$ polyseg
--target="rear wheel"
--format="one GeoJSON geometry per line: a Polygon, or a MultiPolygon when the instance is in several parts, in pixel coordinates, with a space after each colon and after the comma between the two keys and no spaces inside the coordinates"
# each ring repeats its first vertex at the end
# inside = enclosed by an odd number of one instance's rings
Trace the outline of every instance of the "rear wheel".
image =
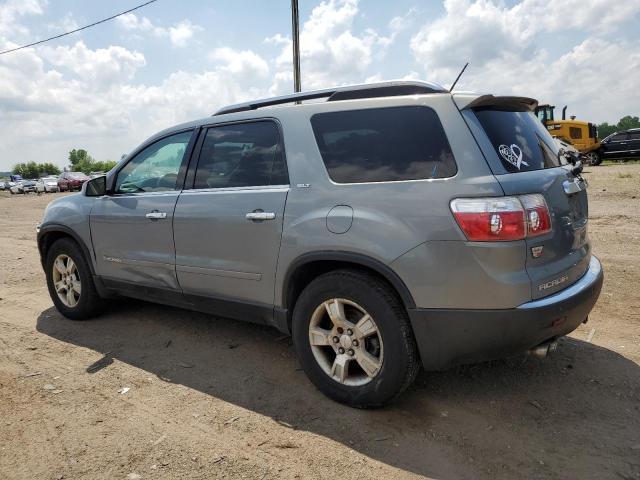
{"type": "Polygon", "coordinates": [[[588,164],[592,166],[596,166],[600,165],[602,161],[602,157],[598,151],[592,151],[584,155],[585,156],[588,164]]]}
{"type": "Polygon", "coordinates": [[[98,315],[104,309],[104,301],[98,294],[95,287],[89,266],[80,248],[75,241],[68,238],[64,238],[54,242],[47,253],[45,268],[48,289],[53,302],[62,315],[73,320],[84,320],[98,315]]]}
{"type": "Polygon", "coordinates": [[[325,274],[312,281],[304,290],[296,303],[293,314],[293,340],[304,371],[315,385],[327,396],[339,402],[358,407],[376,407],[391,402],[412,383],[419,369],[419,361],[416,345],[406,312],[396,293],[382,280],[371,274],[350,270],[341,270],[325,274]]]}

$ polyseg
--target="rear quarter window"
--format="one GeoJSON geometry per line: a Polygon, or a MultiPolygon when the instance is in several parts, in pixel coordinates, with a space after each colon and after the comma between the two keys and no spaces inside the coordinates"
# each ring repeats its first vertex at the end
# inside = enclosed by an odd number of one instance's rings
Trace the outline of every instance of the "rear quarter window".
{"type": "Polygon", "coordinates": [[[509,111],[485,109],[477,109],[475,114],[496,152],[503,166],[508,173],[537,170],[561,166],[567,163],[563,156],[559,154],[559,148],[556,142],[547,130],[532,112],[509,111]]]}
{"type": "Polygon", "coordinates": [[[315,114],[311,119],[312,127],[324,163],[331,179],[337,183],[353,183],[376,182],[427,179],[451,177],[456,174],[457,168],[451,149],[441,124],[434,110],[426,107],[409,106],[321,113],[315,114]]]}

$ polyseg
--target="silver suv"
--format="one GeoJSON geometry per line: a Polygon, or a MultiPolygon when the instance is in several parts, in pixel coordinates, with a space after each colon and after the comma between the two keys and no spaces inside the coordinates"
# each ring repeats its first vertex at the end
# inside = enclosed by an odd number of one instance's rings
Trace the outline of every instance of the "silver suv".
{"type": "Polygon", "coordinates": [[[100,313],[107,299],[122,295],[269,325],[291,334],[303,368],[316,387],[335,400],[363,408],[390,402],[412,383],[420,366],[437,371],[458,364],[491,359],[529,350],[543,352],[585,320],[597,299],[603,282],[602,266],[592,253],[587,233],[587,184],[580,176],[580,164],[569,163],[533,112],[537,103],[530,98],[451,93],[437,85],[417,82],[390,82],[309,92],[230,106],[206,118],[167,129],[147,140],[107,175],[87,181],[80,194],[57,199],[48,206],[37,237],[51,298],[61,313],[70,319],[85,319],[100,313]]]}

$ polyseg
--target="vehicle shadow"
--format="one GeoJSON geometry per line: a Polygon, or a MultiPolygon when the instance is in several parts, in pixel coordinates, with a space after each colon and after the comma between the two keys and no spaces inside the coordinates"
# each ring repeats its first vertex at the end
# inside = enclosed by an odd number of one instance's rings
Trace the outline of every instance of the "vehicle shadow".
{"type": "Polygon", "coordinates": [[[289,338],[270,328],[132,300],[120,300],[104,316],[89,322],[73,322],[62,317],[53,307],[39,314],[36,330],[53,338],[108,355],[85,368],[89,375],[108,367],[116,359],[152,373],[164,381],[180,384],[275,419],[285,426],[322,435],[378,461],[414,473],[440,479],[477,478],[602,478],[618,475],[626,479],[640,476],[637,446],[640,442],[640,366],[615,352],[579,340],[564,339],[555,355],[542,361],[528,356],[453,369],[442,373],[421,373],[414,386],[393,405],[380,410],[359,410],[336,404],[316,390],[301,370],[289,338]]]}

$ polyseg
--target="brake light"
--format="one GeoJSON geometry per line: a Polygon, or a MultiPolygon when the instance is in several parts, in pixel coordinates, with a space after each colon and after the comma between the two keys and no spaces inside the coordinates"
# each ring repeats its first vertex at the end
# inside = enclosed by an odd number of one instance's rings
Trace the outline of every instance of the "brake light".
{"type": "Polygon", "coordinates": [[[469,241],[507,241],[520,240],[530,236],[540,235],[551,231],[551,224],[549,212],[543,196],[538,194],[533,194],[517,197],[460,198],[452,200],[450,205],[456,221],[469,241]]]}
{"type": "Polygon", "coordinates": [[[543,196],[539,194],[528,194],[519,197],[525,210],[527,219],[527,236],[529,237],[541,235],[551,231],[551,223],[549,211],[543,196]]]}

